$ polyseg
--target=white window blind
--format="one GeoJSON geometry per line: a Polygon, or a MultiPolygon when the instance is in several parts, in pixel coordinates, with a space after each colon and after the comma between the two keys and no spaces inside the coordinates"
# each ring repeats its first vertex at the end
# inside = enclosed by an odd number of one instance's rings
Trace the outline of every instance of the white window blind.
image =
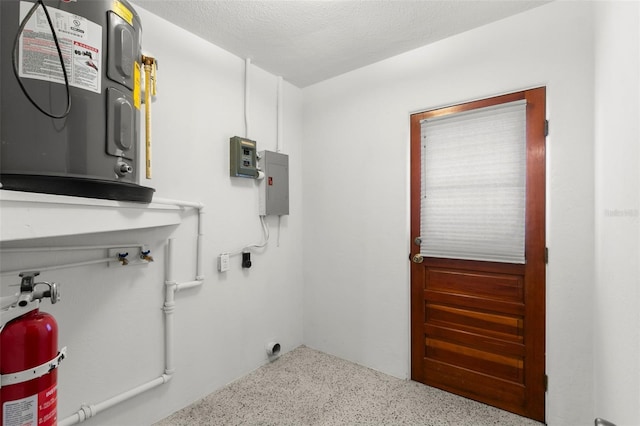
{"type": "Polygon", "coordinates": [[[516,263],[525,263],[524,245],[525,241],[526,125],[526,101],[522,100],[424,120],[421,124],[422,154],[421,252],[422,256],[516,263]]]}

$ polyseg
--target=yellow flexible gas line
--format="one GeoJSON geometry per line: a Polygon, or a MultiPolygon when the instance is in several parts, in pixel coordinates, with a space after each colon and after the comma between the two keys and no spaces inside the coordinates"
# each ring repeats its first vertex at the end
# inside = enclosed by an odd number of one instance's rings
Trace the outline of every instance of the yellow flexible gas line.
{"type": "Polygon", "coordinates": [[[155,95],[155,73],[156,63],[155,58],[143,55],[141,60],[144,64],[145,78],[145,147],[146,160],[145,162],[146,168],[146,178],[150,180],[152,176],[151,167],[151,94],[155,95]]]}

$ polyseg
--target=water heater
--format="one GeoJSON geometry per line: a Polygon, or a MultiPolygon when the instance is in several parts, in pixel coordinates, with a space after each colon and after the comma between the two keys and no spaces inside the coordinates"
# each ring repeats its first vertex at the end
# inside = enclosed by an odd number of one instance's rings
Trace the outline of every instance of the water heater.
{"type": "Polygon", "coordinates": [[[140,202],[151,202],[154,190],[140,185],[139,160],[141,53],[141,25],[139,16],[126,0],[42,0],[33,1],[2,0],[0,4],[0,82],[1,104],[0,127],[0,182],[4,189],[140,202]],[[64,60],[66,76],[60,64],[64,60]]]}

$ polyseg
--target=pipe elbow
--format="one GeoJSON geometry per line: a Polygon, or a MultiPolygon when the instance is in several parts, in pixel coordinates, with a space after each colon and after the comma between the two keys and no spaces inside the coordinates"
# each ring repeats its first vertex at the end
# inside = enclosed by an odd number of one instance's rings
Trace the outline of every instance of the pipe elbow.
{"type": "Polygon", "coordinates": [[[164,384],[168,383],[173,377],[173,375],[175,371],[175,369],[170,369],[172,370],[165,370],[165,374],[162,375],[163,383],[164,384]]]}

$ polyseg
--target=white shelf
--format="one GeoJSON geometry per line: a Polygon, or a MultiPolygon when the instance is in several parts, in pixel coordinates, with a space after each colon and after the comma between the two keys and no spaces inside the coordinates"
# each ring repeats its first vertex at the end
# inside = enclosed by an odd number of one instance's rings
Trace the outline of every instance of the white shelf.
{"type": "Polygon", "coordinates": [[[175,225],[181,223],[180,207],[171,205],[152,203],[150,204],[46,194],[4,190],[0,190],[0,242],[39,238],[64,236],[175,225]]]}

